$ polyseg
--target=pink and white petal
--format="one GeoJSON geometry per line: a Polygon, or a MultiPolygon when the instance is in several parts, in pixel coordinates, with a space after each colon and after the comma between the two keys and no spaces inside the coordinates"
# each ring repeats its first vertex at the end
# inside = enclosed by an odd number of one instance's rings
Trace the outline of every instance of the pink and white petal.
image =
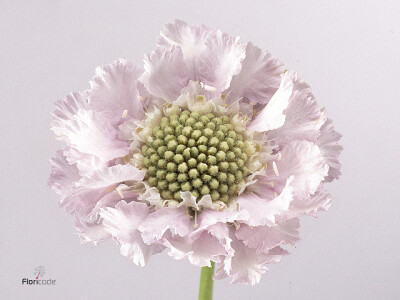
{"type": "Polygon", "coordinates": [[[290,98],[288,106],[284,112],[286,116],[285,123],[279,128],[268,133],[269,140],[273,141],[273,145],[279,145],[286,144],[293,140],[304,140],[312,142],[316,142],[320,134],[320,128],[326,119],[325,114],[321,112],[308,84],[306,84],[303,80],[299,79],[294,82],[293,92],[290,98]]]}
{"type": "Polygon", "coordinates": [[[74,183],[80,180],[80,176],[76,165],[72,165],[67,162],[66,158],[61,150],[57,150],[55,157],[50,159],[51,173],[48,180],[48,184],[54,192],[61,195],[66,194],[70,192],[74,183]]]}
{"type": "Polygon", "coordinates": [[[155,107],[162,107],[165,103],[166,105],[166,101],[161,98],[158,98],[149,93],[149,91],[147,90],[142,82],[138,82],[137,86],[138,86],[139,95],[145,111],[152,111],[154,106],[155,107]]]}
{"type": "MultiPolygon", "coordinates": [[[[169,237],[164,239],[164,245],[170,249],[169,254],[172,257],[179,260],[187,257],[191,264],[201,267],[206,266],[211,267],[211,261],[220,262],[222,257],[227,254],[227,248],[230,248],[230,240],[228,247],[224,241],[213,234],[209,231],[205,230],[197,232],[194,236],[193,234],[183,237],[177,236],[169,237]]],[[[229,240],[229,232],[224,224],[223,226],[227,229],[227,237],[229,240]]],[[[218,224],[213,226],[216,227],[220,225],[218,224]]],[[[219,229],[215,229],[216,232],[219,229]]]]}
{"type": "Polygon", "coordinates": [[[138,230],[138,226],[145,220],[149,213],[149,207],[144,203],[133,201],[129,203],[122,201],[113,208],[102,209],[100,214],[103,219],[103,223],[105,228],[117,242],[121,246],[120,250],[122,255],[131,258],[136,265],[143,267],[152,255],[161,252],[164,248],[161,244],[157,243],[152,245],[148,245],[143,242],[140,232],[138,230]]]}
{"type": "Polygon", "coordinates": [[[181,207],[183,207],[181,206],[188,208],[190,207],[197,211],[201,209],[208,208],[212,208],[213,206],[211,197],[208,195],[203,196],[200,200],[197,201],[197,199],[194,195],[193,197],[192,193],[189,191],[182,192],[181,190],[180,194],[182,201],[176,206],[181,207]]]}
{"type": "Polygon", "coordinates": [[[86,154],[97,157],[100,160],[106,162],[116,158],[118,158],[128,154],[128,143],[118,139],[118,131],[110,122],[105,114],[88,110],[79,110],[75,116],[64,123],[65,134],[71,147],[77,150],[76,154],[77,154],[76,160],[79,160],[79,156],[83,156],[86,154]]]}
{"type": "Polygon", "coordinates": [[[293,185],[294,177],[292,176],[286,180],[286,185],[280,194],[271,200],[268,199],[251,192],[245,193],[239,196],[237,201],[239,205],[239,211],[244,223],[248,224],[250,226],[272,226],[275,224],[277,216],[288,214],[288,209],[290,204],[293,200],[293,185]]]}
{"type": "Polygon", "coordinates": [[[111,64],[96,68],[96,74],[90,82],[91,90],[89,94],[90,108],[96,111],[103,112],[113,124],[118,124],[121,122],[124,111],[127,110],[127,115],[135,119],[140,120],[144,118],[144,112],[142,103],[138,98],[139,94],[138,89],[138,80],[143,72],[142,68],[124,59],[120,59],[111,64]]]}
{"type": "Polygon", "coordinates": [[[85,176],[78,182],[76,184],[71,194],[61,199],[60,204],[69,213],[74,214],[80,217],[86,217],[94,213],[93,211],[99,201],[107,195],[107,202],[113,202],[121,198],[120,194],[114,190],[119,184],[127,181],[132,182],[140,181],[144,178],[145,172],[138,169],[130,165],[114,165],[116,166],[109,167],[99,170],[95,170],[92,174],[85,176]]]}
{"type": "Polygon", "coordinates": [[[57,139],[67,142],[69,141],[69,129],[70,123],[75,117],[79,110],[86,109],[88,105],[88,101],[85,93],[71,93],[64,98],[60,100],[55,103],[56,108],[51,114],[52,116],[51,129],[55,134],[57,139]]]}
{"type": "Polygon", "coordinates": [[[207,266],[211,266],[210,261],[211,260],[217,263],[219,263],[223,260],[229,259],[233,256],[234,252],[231,246],[231,241],[229,228],[226,223],[220,222],[207,227],[208,228],[200,227],[195,231],[190,234],[190,238],[194,240],[194,255],[199,255],[199,252],[208,253],[208,259],[207,266]]]}
{"type": "Polygon", "coordinates": [[[206,49],[206,40],[212,31],[203,25],[199,26],[195,25],[190,27],[186,22],[179,20],[175,20],[174,24],[166,24],[160,33],[160,36],[157,41],[157,45],[160,47],[168,50],[175,46],[181,47],[184,61],[192,80],[199,80],[198,69],[200,56],[206,49]]]}
{"type": "Polygon", "coordinates": [[[190,262],[192,264],[200,267],[205,266],[211,267],[211,261],[220,262],[220,257],[226,255],[227,253],[226,249],[222,243],[216,238],[211,234],[205,231],[203,231],[199,236],[193,243],[193,253],[188,255],[188,259],[190,262]]]}
{"type": "Polygon", "coordinates": [[[240,98],[244,98],[252,102],[266,105],[271,98],[275,93],[279,87],[281,82],[281,75],[284,71],[284,65],[279,60],[275,58],[268,52],[264,51],[250,43],[246,44],[246,55],[243,61],[240,73],[233,76],[229,89],[225,92],[229,94],[229,102],[234,102],[240,98]]]}
{"type": "Polygon", "coordinates": [[[218,264],[215,276],[213,276],[217,279],[223,278],[229,276],[231,280],[230,283],[243,284],[249,284],[254,285],[260,281],[261,275],[268,271],[266,264],[275,263],[279,262],[281,260],[282,256],[287,254],[287,251],[279,247],[275,247],[266,253],[259,253],[254,249],[245,246],[243,242],[239,240],[231,232],[232,240],[232,246],[235,252],[231,260],[231,269],[228,275],[223,264],[218,264]]]}
{"type": "Polygon", "coordinates": [[[131,240],[136,242],[130,242],[122,244],[120,250],[121,255],[126,256],[132,259],[135,264],[139,266],[144,267],[152,255],[160,253],[165,249],[165,246],[160,243],[156,243],[149,245],[143,242],[141,235],[139,231],[131,232],[131,240]]]}
{"type": "Polygon", "coordinates": [[[244,243],[247,247],[256,249],[258,253],[259,252],[266,253],[271,249],[282,244],[290,244],[294,245],[299,239],[299,235],[298,231],[299,225],[299,219],[297,218],[281,221],[277,221],[275,226],[263,226],[251,227],[244,224],[241,224],[240,228],[235,232],[236,237],[244,243]]]}
{"type": "Polygon", "coordinates": [[[200,81],[209,86],[216,89],[214,95],[218,95],[229,87],[232,77],[240,72],[241,68],[241,62],[245,56],[245,45],[239,43],[239,37],[232,37],[218,30],[218,31],[210,33],[206,42],[206,48],[202,54],[199,65],[200,81]]]}
{"type": "Polygon", "coordinates": [[[92,242],[93,244],[97,246],[100,242],[108,239],[112,236],[106,231],[101,219],[98,220],[93,222],[89,222],[76,218],[75,223],[75,227],[78,232],[78,234],[80,238],[82,244],[84,243],[88,243],[92,242]]]}
{"type": "Polygon", "coordinates": [[[252,121],[247,128],[255,131],[262,132],[271,130],[276,129],[284,125],[286,117],[284,113],[289,104],[289,100],[292,94],[293,90],[294,82],[296,78],[296,73],[291,72],[287,71],[282,76],[280,85],[278,89],[267,104],[257,115],[252,121]]]}
{"type": "Polygon", "coordinates": [[[257,183],[251,186],[252,191],[261,195],[265,195],[274,191],[278,193],[281,191],[286,183],[287,178],[294,175],[293,188],[294,200],[303,198],[315,193],[319,186],[326,176],[329,168],[321,154],[319,147],[312,142],[302,141],[294,141],[283,147],[277,159],[269,163],[265,176],[259,176],[257,183]]]}
{"type": "Polygon", "coordinates": [[[96,156],[90,155],[92,154],[83,153],[78,150],[73,146],[67,145],[63,151],[63,154],[66,158],[67,162],[71,165],[76,165],[80,175],[85,176],[93,173],[93,171],[105,168],[109,166],[110,162],[102,160],[96,156]]]}
{"type": "Polygon", "coordinates": [[[198,202],[198,205],[200,209],[211,209],[213,208],[213,204],[211,196],[208,194],[203,196],[202,197],[198,202]]]}
{"type": "Polygon", "coordinates": [[[195,210],[199,210],[200,208],[197,203],[196,201],[196,197],[192,195],[193,194],[189,191],[181,191],[180,194],[182,201],[177,205],[180,207],[182,206],[187,207],[191,207],[195,209],[195,210]]]}
{"type": "Polygon", "coordinates": [[[154,51],[145,55],[144,62],[144,67],[145,71],[142,76],[141,80],[147,90],[153,95],[164,99],[169,102],[176,100],[182,89],[189,83],[189,74],[183,59],[182,49],[174,45],[171,49],[166,49],[158,48],[154,51]]]}
{"type": "Polygon", "coordinates": [[[157,188],[153,187],[151,187],[145,183],[143,183],[144,187],[143,190],[139,194],[138,200],[143,201],[154,207],[156,210],[161,208],[165,206],[164,204],[165,200],[161,198],[161,196],[157,188]]]}
{"type": "Polygon", "coordinates": [[[100,209],[108,207],[113,207],[122,200],[123,200],[128,203],[132,201],[136,201],[139,195],[135,191],[125,190],[121,189],[120,187],[124,185],[119,185],[113,191],[108,193],[104,196],[96,203],[94,208],[91,214],[87,217],[91,218],[96,216],[100,210],[100,209]]]}
{"type": "Polygon", "coordinates": [[[333,197],[323,189],[323,185],[322,182],[318,190],[314,194],[307,197],[299,198],[293,201],[289,209],[291,215],[297,216],[304,215],[310,215],[316,217],[318,211],[327,211],[332,205],[331,201],[333,197]]]}
{"type": "Polygon", "coordinates": [[[190,217],[186,213],[186,209],[182,207],[166,207],[157,210],[149,215],[143,223],[139,226],[139,230],[141,231],[143,239],[145,243],[150,244],[161,240],[166,232],[170,232],[174,235],[185,236],[190,233],[193,229],[193,224],[190,217]]]}
{"type": "Polygon", "coordinates": [[[237,211],[219,211],[212,209],[207,209],[203,211],[198,215],[198,231],[204,230],[215,224],[220,223],[232,223],[238,218],[239,214],[237,211]]]}
{"type": "Polygon", "coordinates": [[[317,143],[320,148],[322,154],[326,161],[329,166],[328,176],[326,177],[325,181],[330,182],[335,179],[339,179],[341,172],[341,166],[339,162],[338,158],[344,148],[340,145],[338,143],[342,135],[334,130],[333,121],[328,118],[321,128],[321,134],[317,142],[317,143]]]}

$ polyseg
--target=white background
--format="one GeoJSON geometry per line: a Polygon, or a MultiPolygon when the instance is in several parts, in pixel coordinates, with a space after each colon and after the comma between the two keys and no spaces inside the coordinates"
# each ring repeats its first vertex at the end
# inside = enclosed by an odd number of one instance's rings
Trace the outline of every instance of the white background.
{"type": "Polygon", "coordinates": [[[345,149],[341,157],[344,172],[341,180],[330,185],[329,190],[335,196],[334,205],[328,213],[322,213],[316,220],[310,217],[302,220],[302,239],[280,263],[273,266],[256,287],[230,285],[228,280],[215,281],[215,299],[400,299],[400,200],[399,193],[400,113],[400,1],[331,0],[327,1],[43,1],[8,1],[0,0],[0,158],[1,162],[0,241],[0,299],[196,299],[200,270],[185,261],[175,261],[165,253],[153,257],[146,268],[136,267],[130,260],[120,255],[117,245],[110,241],[97,246],[80,245],[78,237],[73,234],[73,220],[57,206],[57,196],[47,188],[46,182],[50,169],[47,161],[62,144],[55,141],[49,129],[50,115],[54,102],[70,92],[86,89],[96,66],[110,63],[121,56],[140,64],[144,54],[154,48],[156,36],[164,24],[178,18],[194,24],[204,24],[214,29],[221,29],[272,52],[310,84],[321,106],[325,106],[338,131],[343,134],[342,144],[345,149]],[[56,286],[21,286],[22,277],[33,277],[32,272],[39,265],[45,265],[47,278],[57,279],[56,286]]]}

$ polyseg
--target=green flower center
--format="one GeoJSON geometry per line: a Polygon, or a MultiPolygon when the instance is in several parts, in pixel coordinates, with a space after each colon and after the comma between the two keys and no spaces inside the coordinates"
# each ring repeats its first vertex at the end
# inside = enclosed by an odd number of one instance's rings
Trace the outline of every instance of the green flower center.
{"type": "Polygon", "coordinates": [[[145,179],[149,185],[158,189],[162,198],[181,201],[180,191],[190,191],[196,198],[209,194],[214,202],[218,200],[227,202],[232,195],[237,195],[244,183],[244,179],[249,173],[246,163],[248,159],[245,149],[246,145],[243,135],[237,132],[227,116],[216,116],[212,113],[202,114],[185,110],[178,110],[173,115],[161,117],[159,126],[154,127],[148,143],[142,146],[143,162],[146,169],[145,179]]]}

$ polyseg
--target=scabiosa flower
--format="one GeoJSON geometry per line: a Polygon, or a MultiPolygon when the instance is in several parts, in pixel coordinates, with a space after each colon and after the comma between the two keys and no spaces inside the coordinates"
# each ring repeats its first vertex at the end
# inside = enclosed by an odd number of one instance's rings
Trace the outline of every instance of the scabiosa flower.
{"type": "Polygon", "coordinates": [[[269,53],[249,43],[241,44],[239,38],[201,26],[190,26],[180,20],[163,28],[154,51],[145,55],[143,68],[121,58],[112,64],[97,68],[88,90],[71,94],[56,103],[51,126],[58,139],[66,142],[66,147],[51,158],[51,172],[49,183],[53,190],[61,196],[60,205],[76,218],[76,226],[82,241],[96,243],[112,237],[120,246],[121,254],[130,258],[139,266],[144,266],[151,256],[164,250],[175,259],[187,258],[193,265],[204,267],[217,263],[215,278],[229,277],[232,283],[256,284],[267,269],[266,264],[279,262],[288,252],[281,246],[298,241],[299,216],[312,215],[331,206],[331,198],[322,185],[340,177],[338,157],[342,149],[338,142],[340,138],[326,112],[320,109],[308,85],[269,53]]]}

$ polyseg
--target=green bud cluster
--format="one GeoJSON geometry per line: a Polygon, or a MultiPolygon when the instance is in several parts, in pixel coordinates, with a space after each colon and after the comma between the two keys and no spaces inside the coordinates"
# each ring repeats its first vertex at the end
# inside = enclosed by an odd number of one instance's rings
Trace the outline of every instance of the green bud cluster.
{"type": "Polygon", "coordinates": [[[143,162],[146,169],[145,179],[149,185],[157,188],[162,198],[181,200],[179,191],[191,191],[194,196],[199,197],[209,194],[214,202],[218,200],[227,202],[230,197],[237,194],[241,187],[245,183],[244,179],[249,173],[246,164],[248,157],[245,151],[245,143],[241,134],[235,131],[228,116],[216,116],[212,113],[202,114],[185,110],[176,110],[174,114],[162,117],[159,126],[154,127],[150,141],[142,146],[143,162]]]}

